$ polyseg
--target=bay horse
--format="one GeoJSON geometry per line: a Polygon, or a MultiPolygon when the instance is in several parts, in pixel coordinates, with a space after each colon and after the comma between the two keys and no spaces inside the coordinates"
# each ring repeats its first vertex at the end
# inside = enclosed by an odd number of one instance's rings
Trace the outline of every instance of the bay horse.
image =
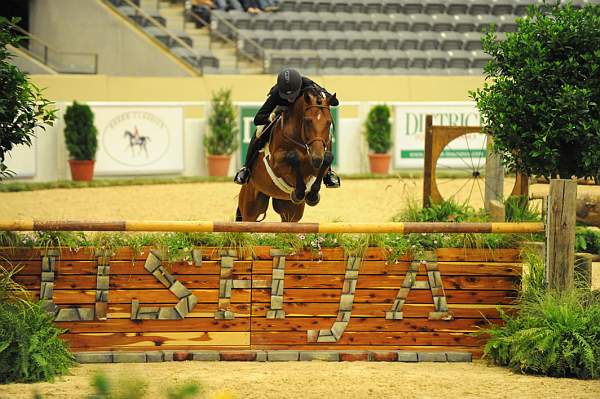
{"type": "Polygon", "coordinates": [[[319,192],[324,174],[333,162],[331,129],[333,122],[330,105],[336,94],[328,95],[316,88],[305,89],[292,106],[273,122],[270,141],[252,166],[250,179],[240,190],[236,215],[236,221],[257,221],[261,215],[265,215],[271,198],[274,210],[280,215],[282,222],[297,222],[303,217],[305,205],[314,206],[321,200],[319,192]]]}

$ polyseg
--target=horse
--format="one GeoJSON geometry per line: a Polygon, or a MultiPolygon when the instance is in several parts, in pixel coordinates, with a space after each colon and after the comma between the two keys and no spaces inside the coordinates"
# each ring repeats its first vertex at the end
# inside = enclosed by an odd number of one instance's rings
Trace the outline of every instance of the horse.
{"type": "Polygon", "coordinates": [[[236,215],[236,221],[257,221],[261,215],[265,215],[271,198],[274,210],[280,215],[282,222],[298,222],[303,216],[305,205],[316,206],[320,200],[319,192],[324,174],[333,162],[331,129],[333,122],[330,106],[336,95],[328,95],[316,88],[309,88],[304,90],[297,100],[272,123],[270,140],[253,165],[248,165],[251,169],[251,178],[240,190],[236,215]]]}
{"type": "Polygon", "coordinates": [[[132,155],[135,155],[134,150],[134,146],[139,146],[139,152],[145,151],[146,157],[148,157],[147,144],[150,140],[149,136],[136,135],[130,131],[125,131],[123,137],[129,137],[129,147],[132,151],[132,155]]]}

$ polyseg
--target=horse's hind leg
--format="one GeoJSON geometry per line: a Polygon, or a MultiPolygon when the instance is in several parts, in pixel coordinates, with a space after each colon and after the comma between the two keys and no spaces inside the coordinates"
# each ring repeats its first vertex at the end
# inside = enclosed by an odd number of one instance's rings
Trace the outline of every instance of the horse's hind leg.
{"type": "Polygon", "coordinates": [[[282,222],[297,222],[302,218],[304,211],[305,203],[295,204],[290,201],[277,199],[273,198],[273,207],[278,214],[280,215],[282,222]]]}
{"type": "Polygon", "coordinates": [[[236,221],[258,221],[259,216],[266,213],[268,206],[270,197],[256,190],[253,184],[250,182],[241,187],[238,202],[238,207],[236,213],[236,221]]]}

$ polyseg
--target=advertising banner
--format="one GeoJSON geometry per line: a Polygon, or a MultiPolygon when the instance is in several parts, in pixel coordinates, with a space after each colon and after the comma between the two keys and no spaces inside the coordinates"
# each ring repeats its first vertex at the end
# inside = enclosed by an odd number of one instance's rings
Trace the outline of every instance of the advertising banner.
{"type": "Polygon", "coordinates": [[[183,171],[183,111],[181,106],[147,105],[97,105],[90,104],[95,115],[95,124],[98,130],[98,151],[96,157],[95,174],[100,175],[174,173],[183,171]]]}
{"type": "MultiPolygon", "coordinates": [[[[480,126],[480,117],[474,103],[466,102],[447,102],[443,103],[403,103],[395,105],[394,167],[401,169],[423,169],[424,155],[425,123],[426,115],[433,114],[433,125],[456,126],[480,126]]],[[[444,168],[451,168],[470,167],[474,165],[481,166],[485,164],[486,150],[486,137],[482,134],[475,133],[458,138],[451,142],[442,153],[437,167],[444,168]]]]}

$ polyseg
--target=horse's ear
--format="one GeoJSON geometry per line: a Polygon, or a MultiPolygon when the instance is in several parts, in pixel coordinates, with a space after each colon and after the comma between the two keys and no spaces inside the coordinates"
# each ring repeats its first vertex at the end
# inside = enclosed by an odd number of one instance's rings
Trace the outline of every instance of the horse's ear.
{"type": "Polygon", "coordinates": [[[310,91],[305,91],[304,94],[304,100],[307,104],[311,102],[311,98],[309,92],[310,91]]]}
{"type": "Polygon", "coordinates": [[[337,99],[337,93],[335,93],[329,97],[328,102],[330,105],[334,104],[338,102],[337,99]]]}

